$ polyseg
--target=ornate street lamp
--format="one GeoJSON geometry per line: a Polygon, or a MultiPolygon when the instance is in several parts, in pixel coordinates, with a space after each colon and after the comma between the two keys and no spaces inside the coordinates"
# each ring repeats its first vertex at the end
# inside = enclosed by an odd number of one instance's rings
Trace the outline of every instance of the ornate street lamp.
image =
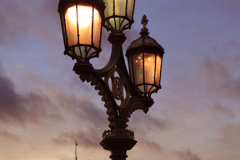
{"type": "Polygon", "coordinates": [[[150,96],[153,92],[157,92],[161,87],[160,82],[161,76],[162,60],[164,52],[164,51],[163,47],[159,44],[152,38],[148,36],[149,33],[147,27],[146,29],[146,25],[148,22],[145,15],[144,14],[142,21],[143,27],[140,33],[141,37],[132,42],[130,46],[128,47],[126,55],[128,57],[130,74],[131,79],[134,84],[143,96],[150,96]]]}
{"type": "Polygon", "coordinates": [[[135,4],[135,0],[104,0],[106,7],[105,12],[104,10],[105,16],[105,21],[104,26],[107,30],[120,31],[127,29],[130,29],[133,22],[134,22],[133,17],[134,10],[135,4]]]}
{"type": "Polygon", "coordinates": [[[129,74],[126,67],[123,55],[122,45],[126,39],[125,35],[121,32],[125,29],[130,29],[133,19],[134,4],[136,0],[104,0],[106,5],[105,14],[105,18],[103,18],[103,13],[104,5],[102,0],[60,0],[59,5],[59,11],[62,24],[63,34],[65,49],[64,53],[77,60],[73,69],[83,82],[86,81],[91,83],[102,97],[102,101],[105,102],[104,106],[107,110],[110,130],[103,131],[102,139],[100,145],[105,149],[111,151],[111,160],[125,160],[127,157],[126,152],[132,148],[137,143],[134,139],[134,132],[127,129],[127,122],[133,112],[139,109],[147,113],[149,109],[154,103],[151,94],[161,88],[160,83],[162,60],[164,52],[163,48],[153,39],[148,36],[148,31],[146,27],[147,21],[146,16],[143,17],[142,23],[144,26],[141,32],[141,37],[133,42],[127,50],[127,55],[129,63],[129,74]],[[101,50],[100,45],[102,25],[111,31],[108,39],[112,45],[112,51],[110,59],[106,66],[99,70],[94,69],[88,59],[98,56],[101,50]]]}
{"type": "Polygon", "coordinates": [[[104,14],[104,3],[100,0],[60,0],[58,9],[60,16],[62,27],[63,36],[65,48],[64,54],[66,54],[78,61],[87,61],[94,57],[98,57],[101,50],[101,35],[102,29],[101,25],[104,14]]]}

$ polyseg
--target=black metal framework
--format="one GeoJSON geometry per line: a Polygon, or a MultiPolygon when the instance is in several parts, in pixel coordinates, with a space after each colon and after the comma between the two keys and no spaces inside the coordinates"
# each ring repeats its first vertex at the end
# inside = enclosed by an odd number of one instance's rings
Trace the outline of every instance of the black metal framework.
{"type": "MultiPolygon", "coordinates": [[[[127,150],[129,150],[138,142],[134,140],[134,132],[127,129],[128,126],[127,123],[133,112],[140,109],[147,113],[149,109],[153,104],[154,102],[150,94],[156,91],[160,88],[160,82],[157,85],[157,82],[150,84],[152,88],[155,87],[152,91],[150,88],[150,91],[145,93],[139,92],[139,90],[131,80],[132,72],[133,65],[130,65],[130,76],[126,67],[123,55],[122,46],[126,38],[122,32],[112,31],[108,38],[109,42],[112,43],[112,51],[110,59],[106,66],[99,70],[95,70],[90,63],[77,62],[73,69],[83,82],[85,81],[90,82],[92,86],[95,86],[95,89],[99,91],[98,94],[102,96],[102,101],[105,101],[104,107],[106,107],[108,116],[110,130],[103,131],[102,139],[103,138],[100,144],[104,149],[111,151],[111,156],[109,157],[113,160],[126,160],[127,156],[126,154],[127,150]],[[113,87],[110,87],[109,81],[111,81],[113,87]],[[120,104],[117,103],[117,100],[121,100],[120,104]],[[123,96],[124,89],[126,97],[123,96]]],[[[153,39],[148,36],[148,31],[146,28],[146,23],[144,23],[144,27],[142,30],[140,40],[138,39],[132,43],[129,47],[127,51],[127,55],[131,62],[133,62],[131,57],[138,52],[143,54],[143,60],[145,53],[153,55],[155,60],[154,67],[154,80],[155,82],[157,64],[156,60],[158,56],[161,61],[164,52],[163,48],[153,39]],[[147,43],[141,39],[141,37],[145,40],[152,42],[153,43],[147,43]]],[[[141,85],[149,85],[144,83],[141,85]]],[[[145,62],[141,62],[144,64],[145,62]]],[[[145,18],[146,21],[146,15],[145,18]]]]}
{"type": "Polygon", "coordinates": [[[106,6],[105,13],[105,18],[103,26],[108,30],[117,31],[121,31],[127,29],[131,29],[131,26],[134,21],[133,19],[135,4],[135,0],[104,0],[106,6]]]}
{"type": "MultiPolygon", "coordinates": [[[[134,139],[134,132],[127,129],[127,123],[133,112],[139,109],[147,113],[149,109],[153,104],[154,102],[150,94],[147,96],[139,91],[132,81],[135,78],[129,78],[133,75],[132,72],[133,65],[130,65],[130,76],[126,67],[123,55],[122,45],[126,39],[125,35],[121,31],[131,26],[133,19],[129,21],[129,25],[118,29],[109,27],[112,30],[108,38],[109,41],[112,45],[112,51],[110,59],[106,66],[99,70],[94,69],[89,60],[91,58],[98,55],[100,51],[100,45],[98,49],[94,44],[89,45],[81,44],[78,38],[78,43],[75,45],[69,45],[68,42],[69,37],[68,36],[66,24],[65,14],[69,6],[76,6],[76,13],[78,13],[78,5],[83,4],[83,5],[90,4],[94,10],[94,8],[98,9],[99,13],[103,13],[101,9],[104,8],[99,0],[60,0],[59,7],[59,11],[61,18],[65,48],[65,53],[77,60],[73,68],[76,74],[78,74],[82,82],[88,82],[98,90],[98,94],[102,96],[102,100],[107,111],[106,112],[108,116],[110,130],[103,131],[102,140],[100,144],[104,149],[111,151],[111,156],[109,157],[113,160],[125,160],[127,157],[126,152],[132,148],[137,143],[134,139]],[[83,57],[83,53],[81,53],[81,46],[86,47],[90,47],[90,49],[87,48],[89,56],[83,57]],[[80,57],[76,52],[75,47],[79,48],[80,57]],[[91,49],[95,49],[95,53],[89,53],[91,49]],[[116,102],[120,100],[120,104],[116,102]]],[[[164,51],[154,39],[150,38],[150,39],[157,43],[145,44],[144,40],[140,44],[138,40],[134,41],[127,50],[127,56],[133,56],[137,52],[144,53],[142,58],[144,59],[145,53],[154,53],[155,59],[159,56],[162,58],[164,51]]],[[[149,39],[148,34],[143,33],[142,36],[149,39]]],[[[156,73],[156,62],[155,64],[155,68],[152,72],[156,73]]],[[[158,86],[157,84],[153,84],[154,87],[158,86]]],[[[127,4],[131,0],[126,0],[127,4]]],[[[117,16],[113,14],[115,20],[117,16]]],[[[106,17],[105,22],[109,20],[106,17]]],[[[81,33],[76,36],[81,36],[81,33]]],[[[112,0],[115,2],[118,0],[112,0]]],[[[76,18],[78,20],[78,14],[76,18]]],[[[145,82],[143,85],[147,85],[145,82]]],[[[145,27],[143,29],[147,30],[145,27]]]]}
{"type": "Polygon", "coordinates": [[[105,6],[102,0],[60,0],[59,3],[58,11],[60,15],[62,30],[65,49],[64,54],[69,55],[72,59],[76,59],[78,61],[89,61],[91,58],[98,57],[101,50],[101,45],[102,27],[101,27],[104,16],[104,10],[105,6]],[[87,21],[90,22],[88,27],[80,27],[79,24],[83,25],[86,19],[80,19],[83,14],[79,16],[79,13],[88,11],[86,10],[90,11],[90,15],[86,14],[89,18],[87,21]],[[66,13],[74,14],[70,16],[73,18],[72,22],[66,13]],[[69,12],[71,8],[72,13],[69,12]],[[87,39],[86,34],[88,37],[87,39]]]}
{"type": "Polygon", "coordinates": [[[109,36],[108,40],[112,43],[112,51],[110,59],[106,66],[99,70],[95,70],[90,63],[91,62],[86,63],[78,62],[75,64],[73,69],[83,82],[87,81],[92,83],[90,84],[96,87],[94,88],[100,92],[98,94],[102,96],[102,99],[105,103],[104,107],[108,108],[106,113],[110,116],[108,119],[110,122],[109,126],[111,130],[111,134],[116,134],[117,130],[126,130],[127,126],[128,119],[135,110],[140,109],[147,113],[149,108],[153,103],[152,97],[145,97],[140,94],[132,82],[128,73],[123,56],[122,45],[126,38],[123,33],[116,32],[112,32],[109,36]],[[125,89],[125,97],[122,98],[121,104],[117,104],[117,100],[119,100],[119,97],[122,97],[122,93],[125,89]],[[113,86],[111,88],[108,80],[111,80],[113,86]]]}

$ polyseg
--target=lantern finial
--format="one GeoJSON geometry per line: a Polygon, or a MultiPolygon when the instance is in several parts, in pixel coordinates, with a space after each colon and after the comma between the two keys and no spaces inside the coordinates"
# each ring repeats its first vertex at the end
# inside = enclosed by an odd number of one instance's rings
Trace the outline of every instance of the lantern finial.
{"type": "Polygon", "coordinates": [[[148,25],[148,20],[146,16],[147,15],[143,15],[143,17],[141,23],[142,25],[143,23],[143,28],[141,29],[141,33],[148,33],[148,29],[146,27],[147,23],[148,25]]]}

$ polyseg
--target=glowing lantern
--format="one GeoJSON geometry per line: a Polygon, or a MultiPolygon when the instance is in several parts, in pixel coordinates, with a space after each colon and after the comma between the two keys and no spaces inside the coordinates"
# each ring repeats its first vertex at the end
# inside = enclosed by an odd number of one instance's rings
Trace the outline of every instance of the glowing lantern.
{"type": "Polygon", "coordinates": [[[164,52],[164,50],[161,45],[160,45],[152,38],[148,36],[148,30],[146,27],[148,20],[147,20],[145,15],[144,14],[142,21],[142,23],[144,26],[140,33],[141,37],[132,42],[130,46],[129,46],[127,50],[126,55],[128,57],[129,65],[130,76],[133,83],[140,92],[145,96],[150,96],[153,92],[157,92],[161,87],[160,82],[161,78],[162,60],[164,52]]]}
{"type": "Polygon", "coordinates": [[[104,0],[106,7],[105,12],[104,10],[105,18],[104,27],[108,29],[109,30],[117,31],[121,31],[126,29],[130,29],[133,22],[134,22],[133,17],[135,2],[135,0],[104,0]]]}
{"type": "Polygon", "coordinates": [[[98,57],[101,50],[101,44],[102,22],[104,9],[104,5],[103,1],[99,0],[60,0],[58,9],[60,16],[62,27],[65,50],[64,54],[66,54],[78,61],[89,61],[89,59],[94,57],[98,57]]]}

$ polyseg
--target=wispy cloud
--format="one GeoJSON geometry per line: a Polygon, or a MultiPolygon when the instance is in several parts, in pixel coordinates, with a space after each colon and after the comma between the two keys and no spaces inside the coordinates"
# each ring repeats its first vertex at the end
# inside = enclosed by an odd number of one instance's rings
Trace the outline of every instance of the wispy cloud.
{"type": "Polygon", "coordinates": [[[97,132],[96,132],[94,128],[88,128],[88,130],[87,131],[81,130],[74,132],[75,131],[69,132],[62,132],[57,138],[53,138],[52,140],[55,144],[60,145],[73,145],[76,139],[79,147],[85,148],[83,147],[91,148],[99,148],[99,144],[101,140],[100,134],[97,132]]]}
{"type": "Polygon", "coordinates": [[[17,141],[17,143],[21,142],[20,138],[15,134],[8,131],[1,131],[0,129],[0,142],[5,143],[3,142],[9,141],[7,142],[12,141],[16,143],[17,141]]]}
{"type": "Polygon", "coordinates": [[[207,57],[204,61],[202,65],[202,69],[201,74],[205,81],[208,87],[208,91],[211,93],[213,93],[221,97],[225,97],[229,99],[239,100],[240,90],[240,78],[239,76],[235,78],[233,76],[229,70],[227,66],[220,62],[207,57]]]}
{"type": "Polygon", "coordinates": [[[56,44],[57,39],[51,31],[53,31],[52,24],[60,30],[60,28],[58,24],[59,20],[58,15],[56,11],[58,7],[56,7],[58,2],[53,0],[49,1],[41,1],[41,3],[34,1],[30,1],[24,0],[19,2],[11,1],[6,1],[1,5],[0,10],[1,29],[3,30],[0,39],[0,44],[4,44],[7,45],[21,42],[22,38],[30,35],[40,37],[46,41],[51,41],[52,44],[56,44]]]}
{"type": "Polygon", "coordinates": [[[221,134],[221,138],[218,138],[218,141],[223,143],[229,147],[234,148],[239,148],[240,146],[240,125],[239,123],[237,124],[230,123],[226,125],[219,128],[219,130],[221,134]]]}
{"type": "Polygon", "coordinates": [[[175,154],[178,159],[179,160],[201,160],[198,156],[197,154],[192,153],[192,151],[188,149],[189,150],[181,151],[174,151],[171,153],[175,154]]]}
{"type": "Polygon", "coordinates": [[[0,121],[6,122],[10,124],[16,124],[24,126],[25,123],[33,123],[37,124],[41,123],[42,118],[43,119],[49,119],[53,120],[54,119],[58,120],[62,118],[58,115],[53,113],[53,114],[47,112],[46,110],[46,106],[51,104],[49,99],[47,97],[39,95],[35,93],[28,93],[24,95],[21,94],[16,91],[16,87],[14,83],[8,78],[5,76],[3,67],[0,67],[0,117],[0,121]]]}
{"type": "Polygon", "coordinates": [[[229,109],[224,107],[220,104],[217,102],[216,101],[215,105],[210,108],[211,110],[212,111],[219,114],[232,117],[234,118],[235,117],[232,110],[229,109]]]}

